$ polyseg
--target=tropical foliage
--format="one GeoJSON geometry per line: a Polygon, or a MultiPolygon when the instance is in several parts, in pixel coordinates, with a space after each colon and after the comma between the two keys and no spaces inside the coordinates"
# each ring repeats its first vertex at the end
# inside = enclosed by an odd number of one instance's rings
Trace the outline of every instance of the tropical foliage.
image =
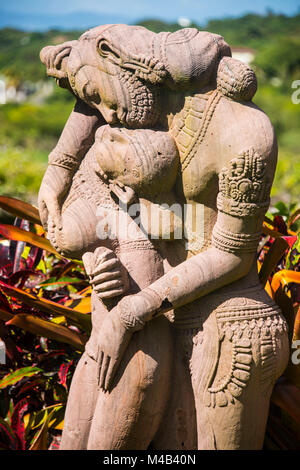
{"type": "Polygon", "coordinates": [[[51,443],[54,447],[62,428],[65,406],[71,377],[91,329],[90,312],[90,290],[81,262],[67,260],[60,257],[50,245],[40,224],[38,212],[34,207],[17,200],[0,197],[0,206],[18,216],[22,214],[27,220],[17,217],[13,226],[0,224],[0,233],[2,237],[0,245],[0,336],[5,345],[6,355],[6,363],[0,366],[0,449],[47,449],[51,443]]]}
{"type": "MultiPolygon", "coordinates": [[[[0,337],[5,344],[6,363],[0,366],[0,449],[45,449],[58,447],[62,428],[67,397],[72,375],[91,329],[90,310],[90,289],[81,262],[61,258],[50,245],[41,226],[37,208],[18,200],[0,196],[0,207],[16,216],[14,225],[0,225],[1,242],[0,247],[0,337]]],[[[257,259],[260,278],[270,296],[279,304],[288,322],[291,343],[300,340],[300,233],[299,229],[300,211],[279,202],[265,220],[257,259]]],[[[289,449],[300,448],[300,367],[290,362],[284,375],[277,383],[274,391],[265,444],[265,448],[289,449]]]]}

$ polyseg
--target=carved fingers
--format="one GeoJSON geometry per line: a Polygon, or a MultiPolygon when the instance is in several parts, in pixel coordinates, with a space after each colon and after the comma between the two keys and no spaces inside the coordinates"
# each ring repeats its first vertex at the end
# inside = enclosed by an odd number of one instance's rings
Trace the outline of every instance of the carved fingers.
{"type": "Polygon", "coordinates": [[[108,299],[124,294],[128,288],[128,277],[125,269],[113,251],[104,247],[98,247],[94,253],[88,252],[83,255],[83,260],[86,271],[89,277],[90,284],[101,299],[108,299]]]}
{"type": "Polygon", "coordinates": [[[109,357],[111,356],[105,356],[103,352],[101,352],[101,357],[99,365],[98,380],[98,386],[104,390],[110,390],[111,388],[112,381],[118,364],[117,363],[118,361],[114,358],[109,357]]]}
{"type": "Polygon", "coordinates": [[[51,218],[54,227],[57,227],[60,231],[62,228],[61,207],[58,200],[54,194],[53,197],[49,197],[47,200],[47,204],[48,212],[49,212],[48,219],[51,218]]]}
{"type": "Polygon", "coordinates": [[[38,203],[40,215],[43,226],[46,231],[48,231],[49,219],[51,219],[51,227],[57,227],[60,231],[62,228],[61,207],[55,195],[51,193],[51,195],[48,194],[44,197],[39,197],[39,201],[38,203]]]}
{"type": "Polygon", "coordinates": [[[98,340],[98,362],[99,366],[98,373],[98,381],[99,387],[105,390],[110,390],[112,386],[114,377],[121,360],[127,347],[133,332],[125,326],[120,317],[117,306],[107,314],[100,330],[98,340]]]}
{"type": "Polygon", "coordinates": [[[38,203],[40,218],[43,226],[46,231],[48,230],[48,220],[49,212],[46,203],[43,198],[39,198],[39,202],[38,203]]]}
{"type": "Polygon", "coordinates": [[[63,199],[69,186],[71,179],[69,171],[61,167],[49,165],[44,176],[40,189],[38,199],[38,204],[42,223],[46,231],[48,227],[48,219],[51,218],[51,224],[60,229],[62,225],[61,218],[61,210],[63,199]]]}

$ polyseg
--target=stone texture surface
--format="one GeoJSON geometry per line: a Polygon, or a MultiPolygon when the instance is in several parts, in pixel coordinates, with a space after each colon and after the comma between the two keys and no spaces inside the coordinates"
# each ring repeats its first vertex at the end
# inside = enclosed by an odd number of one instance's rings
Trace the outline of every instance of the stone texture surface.
{"type": "Polygon", "coordinates": [[[72,92],[78,98],[55,149],[51,152],[39,195],[39,207],[42,220],[56,249],[67,256],[82,257],[92,288],[92,333],[74,376],[69,396],[61,445],[62,449],[159,449],[258,449],[262,447],[271,392],[275,382],[285,368],[288,358],[287,327],[279,309],[264,291],[258,279],[255,257],[264,215],[267,209],[277,158],[276,138],[268,117],[252,102],[257,86],[255,74],[249,66],[231,57],[230,48],[221,36],[188,28],[172,33],[155,34],[141,27],[121,25],[104,25],[87,31],[78,40],[44,48],[40,53],[48,75],[56,78],[58,85],[72,92]],[[191,226],[201,214],[203,231],[183,230],[188,223],[173,206],[192,209],[191,226]],[[163,219],[159,226],[152,223],[151,214],[163,219]]]}

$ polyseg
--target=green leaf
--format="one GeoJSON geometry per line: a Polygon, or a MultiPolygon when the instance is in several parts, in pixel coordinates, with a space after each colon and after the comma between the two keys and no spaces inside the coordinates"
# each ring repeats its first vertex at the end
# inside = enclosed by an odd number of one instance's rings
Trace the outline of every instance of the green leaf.
{"type": "MultiPolygon", "coordinates": [[[[0,418],[0,430],[6,437],[9,442],[10,450],[16,450],[18,445],[17,437],[13,431],[8,423],[1,417],[0,418]]],[[[0,449],[2,450],[1,446],[1,442],[0,445],[0,449]]]]}
{"type": "Polygon", "coordinates": [[[275,208],[278,209],[279,213],[282,215],[287,215],[289,213],[287,205],[282,201],[280,201],[275,204],[275,208]]]}
{"type": "Polygon", "coordinates": [[[47,410],[46,412],[46,418],[38,432],[36,434],[29,448],[29,450],[47,450],[48,434],[48,428],[49,420],[51,416],[51,412],[49,416],[47,410]]]}
{"type": "Polygon", "coordinates": [[[49,406],[35,412],[33,412],[30,420],[32,421],[31,424],[31,430],[33,430],[39,428],[43,424],[46,419],[48,415],[48,412],[51,412],[54,408],[58,406],[57,404],[54,404],[49,406]]]}
{"type": "Polygon", "coordinates": [[[64,420],[65,410],[65,405],[57,405],[53,410],[51,414],[51,418],[49,421],[49,428],[62,429],[62,425],[64,420]]]}
{"type": "Polygon", "coordinates": [[[299,232],[297,239],[297,240],[289,251],[286,258],[286,263],[285,267],[288,269],[297,269],[297,267],[300,261],[300,234],[299,232]]]}
{"type": "Polygon", "coordinates": [[[1,379],[3,380],[0,380],[0,389],[3,389],[16,383],[25,377],[30,377],[38,373],[38,372],[42,372],[42,369],[41,369],[37,367],[33,367],[29,367],[21,368],[13,372],[8,374],[1,379]]]}

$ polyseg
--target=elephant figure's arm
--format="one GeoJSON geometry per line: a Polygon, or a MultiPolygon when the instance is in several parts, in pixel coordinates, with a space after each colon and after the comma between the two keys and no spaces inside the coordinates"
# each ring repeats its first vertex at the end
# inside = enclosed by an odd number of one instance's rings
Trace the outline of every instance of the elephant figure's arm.
{"type": "Polygon", "coordinates": [[[47,229],[47,223],[49,214],[58,227],[60,226],[61,208],[63,200],[70,186],[74,174],[84,156],[93,142],[96,129],[106,123],[100,113],[86,104],[78,99],[69,117],[58,142],[56,146],[49,156],[49,163],[42,182],[39,193],[39,207],[41,219],[44,227],[47,229]]]}
{"type": "Polygon", "coordinates": [[[219,186],[220,190],[217,200],[218,213],[217,220],[212,233],[212,246],[205,251],[188,259],[176,267],[138,294],[122,299],[118,305],[125,322],[127,315],[136,317],[140,324],[151,319],[152,317],[169,309],[179,307],[235,281],[247,275],[253,265],[261,232],[263,217],[269,205],[269,196],[274,174],[274,159],[262,156],[252,149],[231,160],[228,164],[219,174],[219,186]]]}

